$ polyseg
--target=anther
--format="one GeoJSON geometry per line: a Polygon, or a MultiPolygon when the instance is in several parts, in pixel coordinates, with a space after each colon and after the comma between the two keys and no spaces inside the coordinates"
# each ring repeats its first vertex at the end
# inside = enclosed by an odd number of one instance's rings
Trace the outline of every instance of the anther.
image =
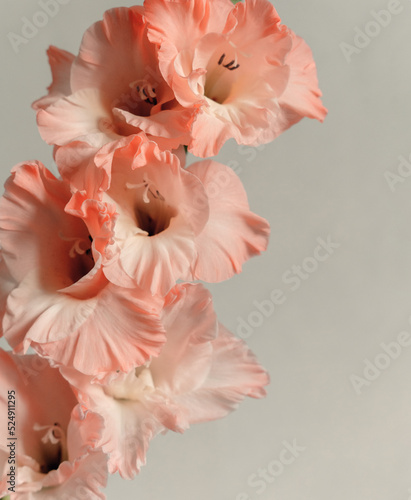
{"type": "Polygon", "coordinates": [[[61,240],[68,242],[73,242],[73,244],[69,251],[69,257],[74,258],[78,255],[82,255],[86,253],[89,247],[88,247],[87,240],[82,238],[72,237],[67,237],[61,232],[63,231],[59,231],[58,235],[61,240]],[[81,244],[85,244],[86,248],[81,248],[81,244]]]}
{"type": "Polygon", "coordinates": [[[152,105],[157,105],[157,100],[155,90],[150,84],[147,80],[141,79],[133,82],[129,84],[130,88],[135,88],[137,91],[142,101],[146,102],[152,105]]]}
{"type": "Polygon", "coordinates": [[[234,70],[238,68],[240,66],[237,62],[237,64],[234,63],[237,61],[233,60],[228,63],[228,64],[222,66],[230,70],[234,70]]]}
{"type": "Polygon", "coordinates": [[[149,196],[148,198],[148,193],[150,193],[154,199],[160,199],[161,201],[165,201],[165,199],[161,194],[157,188],[154,193],[152,189],[150,188],[155,184],[144,174],[142,183],[134,184],[130,183],[126,183],[126,187],[127,189],[131,189],[144,188],[143,195],[143,199],[144,203],[148,204],[150,201],[149,196]]]}
{"type": "Polygon", "coordinates": [[[233,60],[226,64],[222,64],[225,58],[225,53],[223,53],[220,58],[218,62],[218,65],[221,65],[226,68],[230,70],[234,70],[238,68],[240,65],[241,64],[237,63],[237,58],[233,60]]]}

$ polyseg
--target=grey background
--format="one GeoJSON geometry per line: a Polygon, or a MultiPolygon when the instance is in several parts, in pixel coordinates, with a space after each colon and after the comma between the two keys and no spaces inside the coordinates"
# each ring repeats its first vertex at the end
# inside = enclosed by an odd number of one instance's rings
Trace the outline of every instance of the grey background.
{"type": "MultiPolygon", "coordinates": [[[[411,347],[405,347],[358,395],[352,384],[352,375],[362,376],[366,363],[384,352],[381,344],[395,341],[401,331],[411,332],[411,224],[411,179],[405,176],[390,189],[386,172],[396,173],[401,159],[410,157],[411,75],[411,1],[397,0],[397,14],[347,62],[340,45],[343,41],[354,45],[355,28],[374,30],[372,10],[388,9],[388,0],[343,1],[317,0],[292,1],[278,0],[275,5],[283,21],[308,42],[314,53],[325,104],[330,112],[323,125],[306,119],[260,151],[227,143],[217,159],[236,168],[247,190],[252,209],[269,220],[272,230],[269,251],[247,263],[242,274],[227,282],[211,286],[220,320],[235,333],[241,317],[245,320],[274,289],[281,289],[287,299],[251,333],[247,341],[272,376],[267,399],[246,401],[239,410],[223,420],[193,427],[184,435],[169,434],[153,440],[148,455],[148,464],[132,483],[112,476],[107,489],[107,499],[182,500],[409,500],[411,496],[411,410],[410,375],[411,347]],[[341,246],[293,291],[283,274],[313,255],[318,238],[328,238],[341,246]],[[305,449],[271,482],[266,481],[263,493],[248,484],[250,477],[279,457],[286,440],[305,449]]],[[[2,0],[1,39],[1,181],[5,180],[12,165],[23,160],[39,159],[52,169],[51,148],[41,142],[30,103],[44,93],[51,80],[45,52],[50,43],[77,53],[82,33],[109,8],[121,5],[114,0],[71,0],[16,54],[6,34],[21,32],[24,15],[30,19],[41,9],[37,0],[2,0]]],[[[133,2],[123,0],[122,5],[131,6],[133,2]]]]}

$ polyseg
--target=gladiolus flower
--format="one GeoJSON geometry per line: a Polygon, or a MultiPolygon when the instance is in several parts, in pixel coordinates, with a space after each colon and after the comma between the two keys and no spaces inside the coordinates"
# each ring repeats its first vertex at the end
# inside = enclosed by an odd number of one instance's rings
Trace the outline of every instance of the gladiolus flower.
{"type": "Polygon", "coordinates": [[[99,377],[116,370],[127,372],[133,366],[144,363],[153,355],[157,355],[165,340],[164,331],[159,318],[163,300],[136,288],[132,290],[121,288],[109,282],[102,271],[102,262],[106,255],[107,246],[111,240],[115,214],[112,207],[94,200],[83,200],[70,214],[64,209],[70,198],[69,188],[64,182],[55,178],[43,165],[34,162],[16,166],[6,184],[6,191],[0,202],[0,232],[1,254],[4,260],[3,271],[7,272],[8,293],[5,307],[2,311],[2,327],[4,336],[16,352],[26,352],[29,346],[58,363],[72,366],[81,371],[99,377]]]}
{"type": "Polygon", "coordinates": [[[71,500],[81,498],[85,500],[105,500],[105,495],[99,490],[106,485],[108,471],[107,466],[108,457],[103,453],[100,444],[103,427],[103,419],[96,414],[81,408],[71,388],[56,369],[49,366],[47,361],[35,355],[16,356],[4,351],[0,351],[1,370],[0,375],[0,384],[3,389],[0,395],[0,469],[1,473],[0,488],[0,497],[10,493],[10,487],[14,487],[11,497],[17,500],[71,500]],[[15,484],[8,483],[11,466],[15,467],[15,484]],[[17,440],[9,439],[12,432],[17,440]],[[12,455],[10,448],[15,443],[12,455]],[[10,423],[15,423],[15,431],[10,423]]]}
{"type": "Polygon", "coordinates": [[[321,105],[315,66],[310,49],[305,42],[280,22],[277,12],[268,0],[246,0],[235,5],[229,0],[145,0],[145,15],[149,24],[149,39],[159,45],[159,61],[162,74],[173,90],[181,106],[198,111],[192,130],[192,138],[188,149],[195,155],[203,157],[215,155],[227,139],[233,138],[240,144],[257,145],[269,142],[305,116],[323,121],[327,110],[321,105]]]}
{"type": "Polygon", "coordinates": [[[175,287],[167,297],[163,317],[167,335],[167,341],[159,356],[150,362],[114,379],[103,385],[90,383],[90,379],[71,370],[62,369],[64,374],[77,389],[79,398],[86,407],[103,415],[106,423],[103,439],[103,449],[110,455],[109,466],[110,472],[119,471],[124,478],[132,478],[144,463],[150,440],[159,433],[167,429],[183,433],[191,424],[222,418],[233,411],[246,396],[260,398],[266,396],[264,386],[268,384],[268,376],[244,343],[218,324],[213,308],[210,293],[201,285],[186,284],[175,287]]]}
{"type": "MultiPolygon", "coordinates": [[[[269,223],[250,210],[245,191],[239,179],[230,168],[210,160],[197,163],[185,169],[181,168],[178,158],[169,152],[161,152],[154,142],[145,141],[138,136],[126,141],[124,146],[113,149],[109,146],[102,148],[95,158],[96,170],[106,172],[109,178],[107,191],[100,193],[101,200],[116,207],[117,216],[113,231],[113,245],[110,249],[111,257],[104,262],[103,272],[111,282],[123,287],[137,286],[163,296],[174,286],[178,279],[214,282],[222,281],[240,272],[245,261],[265,250],[268,243],[269,223]]],[[[71,152],[65,147],[60,149],[56,159],[62,159],[71,152]]],[[[63,176],[67,175],[67,182],[77,175],[74,170],[67,172],[63,169],[63,176]]]]}
{"type": "Polygon", "coordinates": [[[147,28],[141,7],[111,9],[104,14],[104,19],[94,24],[85,32],[78,57],[54,47],[50,47],[48,53],[53,79],[48,95],[35,102],[33,106],[37,111],[38,126],[43,139],[50,144],[60,146],[78,140],[86,142],[97,149],[105,144],[139,132],[143,130],[164,149],[175,149],[188,141],[193,112],[182,108],[175,100],[173,93],[159,72],[156,46],[147,40],[147,28]]]}

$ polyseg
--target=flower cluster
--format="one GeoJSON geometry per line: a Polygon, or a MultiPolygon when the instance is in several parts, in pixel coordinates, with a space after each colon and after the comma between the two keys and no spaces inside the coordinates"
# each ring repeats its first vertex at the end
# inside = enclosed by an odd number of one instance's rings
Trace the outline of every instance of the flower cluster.
{"type": "Polygon", "coordinates": [[[18,396],[18,442],[15,483],[9,480],[7,454],[7,396],[0,395],[0,447],[0,497],[13,490],[16,499],[102,499],[108,474],[118,472],[125,478],[133,478],[144,464],[151,438],[168,430],[183,432],[192,424],[225,417],[247,396],[263,398],[269,377],[246,345],[217,321],[209,291],[198,280],[215,284],[240,272],[245,261],[267,249],[270,224],[251,211],[241,181],[230,168],[211,159],[228,139],[253,146],[269,142],[305,116],[323,121],[325,116],[311,52],[305,42],[284,25],[268,0],[245,0],[233,6],[230,0],[145,0],[144,7],[114,8],[86,31],[77,56],[52,46],[48,52],[53,80],[46,95],[34,103],[40,135],[53,148],[59,179],[37,161],[22,163],[13,168],[0,201],[0,298],[1,332],[14,352],[0,351],[2,388],[12,387],[18,396]],[[204,160],[185,166],[185,149],[204,160]]]}

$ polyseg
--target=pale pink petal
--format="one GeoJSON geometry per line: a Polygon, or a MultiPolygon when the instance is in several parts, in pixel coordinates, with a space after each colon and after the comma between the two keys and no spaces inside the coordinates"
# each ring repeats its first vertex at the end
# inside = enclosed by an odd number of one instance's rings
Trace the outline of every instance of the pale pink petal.
{"type": "MultiPolygon", "coordinates": [[[[109,204],[95,199],[91,199],[82,192],[76,191],[65,208],[66,212],[79,218],[84,221],[92,240],[91,249],[96,268],[100,268],[100,262],[103,261],[111,255],[110,246],[113,242],[115,222],[117,218],[116,208],[113,204],[109,204]]],[[[70,287],[71,292],[74,290],[75,284],[70,287]]]]}
{"type": "Polygon", "coordinates": [[[107,482],[108,468],[107,464],[108,460],[108,456],[100,450],[90,450],[87,455],[76,461],[74,463],[66,462],[60,465],[58,480],[63,482],[60,482],[56,485],[50,486],[46,483],[45,488],[35,494],[35,498],[30,496],[27,500],[33,498],[33,500],[71,500],[77,499],[88,500],[106,500],[106,495],[100,490],[106,486],[107,482]]]}
{"type": "Polygon", "coordinates": [[[207,193],[210,209],[209,220],[203,231],[196,238],[196,244],[198,251],[196,263],[193,267],[193,275],[195,279],[200,279],[211,282],[217,282],[230,278],[235,273],[241,272],[243,263],[251,257],[260,253],[268,247],[269,225],[267,221],[250,211],[246,193],[241,182],[234,172],[228,167],[211,160],[206,160],[192,165],[187,169],[194,174],[202,181],[207,193]]]}
{"type": "Polygon", "coordinates": [[[100,446],[102,439],[104,425],[104,421],[101,415],[88,411],[84,411],[81,405],[77,405],[72,411],[70,421],[68,425],[68,434],[71,438],[68,442],[68,453],[70,457],[82,457],[90,452],[91,450],[100,446]]]}
{"type": "Polygon", "coordinates": [[[12,169],[10,178],[5,183],[5,194],[0,201],[0,238],[3,258],[13,278],[19,283],[27,274],[40,264],[44,263],[44,273],[41,277],[42,281],[50,285],[53,281],[59,287],[68,285],[61,276],[61,267],[65,265],[69,266],[70,259],[68,251],[74,243],[62,239],[59,235],[71,234],[76,227],[79,238],[86,235],[86,228],[84,223],[64,214],[64,207],[70,196],[68,186],[58,180],[39,161],[25,164],[19,164],[12,169]],[[60,256],[57,261],[54,257],[54,263],[50,262],[50,234],[53,238],[54,249],[60,256]]]}
{"type": "Polygon", "coordinates": [[[47,143],[61,146],[69,143],[75,140],[86,142],[94,147],[99,148],[108,142],[119,137],[114,128],[112,116],[107,105],[107,98],[103,96],[98,89],[83,89],[71,95],[60,99],[46,109],[40,110],[37,115],[37,122],[40,134],[47,143]]]}
{"type": "Polygon", "coordinates": [[[103,449],[110,456],[109,463],[110,474],[118,471],[123,478],[132,479],[139,471],[141,466],[146,463],[146,455],[151,439],[165,429],[156,417],[156,407],[138,400],[138,390],[142,391],[142,399],[144,399],[143,394],[148,388],[138,382],[133,369],[128,375],[121,375],[110,384],[102,385],[91,382],[91,377],[87,377],[67,368],[62,368],[63,374],[77,390],[83,405],[103,416],[105,423],[102,439],[103,449]],[[117,394],[113,384],[118,388],[123,381],[124,387],[122,392],[117,394]],[[137,387],[132,386],[133,382],[137,387]],[[130,393],[134,391],[134,396],[130,393]]]}
{"type": "MultiPolygon", "coordinates": [[[[156,59],[155,46],[146,39],[145,24],[143,17],[138,9],[121,7],[109,10],[104,13],[104,19],[93,24],[84,34],[79,53],[74,62],[71,75],[71,85],[73,92],[89,88],[97,88],[108,97],[110,103],[124,93],[129,93],[131,83],[146,76],[155,80],[162,80],[161,76],[152,70],[152,61],[156,59]]],[[[109,107],[115,107],[115,103],[109,107]]]]}
{"type": "Polygon", "coordinates": [[[267,46],[263,41],[265,39],[271,43],[273,42],[272,37],[279,42],[284,37],[279,30],[281,20],[277,12],[271,3],[265,0],[246,0],[243,2],[238,2],[233,8],[229,16],[225,32],[230,32],[230,40],[240,49],[247,50],[247,47],[253,51],[255,44],[264,48],[264,52],[270,54],[271,58],[277,58],[278,64],[282,64],[289,47],[284,42],[275,47],[275,50],[269,50],[267,46]]]}
{"type": "Polygon", "coordinates": [[[131,278],[137,285],[143,289],[149,290],[153,293],[164,295],[173,287],[177,280],[186,274],[195,258],[196,250],[194,241],[195,235],[189,226],[180,218],[172,218],[168,228],[160,233],[153,236],[147,236],[143,233],[128,237],[122,247],[118,256],[104,266],[104,272],[109,280],[122,286],[127,286],[127,277],[131,278]]]}
{"type": "MultiPolygon", "coordinates": [[[[158,410],[156,416],[169,429],[181,432],[193,423],[221,418],[237,408],[238,404],[247,396],[259,398],[265,395],[264,387],[268,382],[268,375],[258,363],[246,344],[227,331],[222,325],[218,328],[209,292],[201,285],[177,285],[167,298],[163,315],[167,334],[167,341],[159,357],[152,360],[150,370],[157,393],[163,397],[158,403],[158,410]],[[170,421],[166,409],[174,406],[175,423],[170,421]],[[163,400],[167,395],[169,402],[163,400]]],[[[147,399],[152,402],[154,395],[148,394],[147,399]]]]}
{"type": "Polygon", "coordinates": [[[184,407],[187,412],[190,424],[208,421],[224,417],[229,413],[238,408],[239,403],[247,396],[257,398],[265,397],[266,393],[264,388],[269,382],[268,374],[258,363],[254,355],[249,349],[244,342],[236,337],[220,325],[218,337],[212,342],[213,352],[213,359],[209,374],[203,385],[195,391],[180,395],[175,399],[175,403],[184,407]]]}
{"type": "Polygon", "coordinates": [[[93,297],[86,300],[79,300],[62,293],[51,293],[43,289],[35,275],[32,273],[27,275],[13,291],[9,294],[3,319],[4,334],[10,345],[18,352],[26,352],[31,342],[42,343],[61,341],[70,334],[80,329],[94,311],[98,301],[98,297],[93,297]]]}
{"type": "Polygon", "coordinates": [[[148,116],[139,116],[121,109],[114,109],[113,113],[117,120],[126,122],[137,130],[141,130],[150,136],[164,149],[162,146],[167,146],[168,150],[177,148],[182,144],[187,144],[191,138],[190,130],[197,110],[188,110],[176,105],[176,109],[164,110],[159,113],[148,116]]]}
{"type": "MultiPolygon", "coordinates": [[[[58,341],[48,343],[46,338],[27,334],[27,338],[31,340],[33,347],[43,355],[49,357],[59,364],[71,366],[85,374],[94,375],[101,380],[108,374],[117,370],[127,372],[134,366],[143,364],[153,356],[158,355],[165,341],[164,329],[159,319],[159,310],[162,304],[160,299],[139,291],[132,291],[110,284],[105,286],[98,296],[91,300],[73,300],[73,307],[82,308],[73,311],[73,317],[81,317],[81,313],[86,309],[81,325],[76,328],[65,328],[65,337],[58,341]]],[[[59,319],[53,315],[55,323],[59,319]]],[[[58,329],[54,324],[52,329],[58,329]]],[[[68,304],[64,304],[65,310],[68,304]]]]}
{"type": "Polygon", "coordinates": [[[152,408],[147,409],[144,405],[137,401],[123,401],[108,398],[101,410],[111,414],[106,416],[107,428],[106,436],[109,444],[104,447],[105,451],[110,454],[110,473],[119,472],[122,478],[129,479],[134,477],[146,463],[146,457],[150,442],[154,437],[164,430],[164,426],[154,417],[152,408]]]}
{"type": "Polygon", "coordinates": [[[101,192],[107,190],[110,182],[110,172],[103,168],[99,168],[95,165],[94,158],[99,148],[92,146],[85,142],[73,141],[67,145],[58,148],[55,154],[55,159],[60,173],[65,182],[69,184],[73,192],[81,191],[87,193],[89,198],[98,198],[101,194],[101,192]]]}
{"type": "Polygon", "coordinates": [[[197,116],[197,118],[193,125],[193,136],[188,148],[189,151],[194,155],[202,157],[213,156],[217,155],[223,144],[229,139],[234,136],[237,136],[237,129],[230,121],[210,112],[206,109],[200,112],[197,116]]]}
{"type": "Polygon", "coordinates": [[[233,7],[232,3],[227,0],[213,0],[215,1],[203,0],[198,1],[192,0],[178,0],[174,1],[166,0],[146,0],[144,5],[145,7],[145,14],[150,25],[149,32],[150,39],[161,45],[165,41],[172,40],[176,50],[178,52],[188,49],[194,45],[202,35],[209,31],[219,32],[223,30],[226,23],[227,16],[233,7]]]}
{"type": "Polygon", "coordinates": [[[186,284],[176,286],[167,297],[163,316],[163,320],[167,335],[167,341],[159,357],[153,360],[150,367],[157,388],[174,396],[195,390],[203,385],[205,380],[208,376],[212,357],[212,348],[211,343],[217,335],[217,319],[214,311],[210,292],[200,285],[186,284]]]}
{"type": "Polygon", "coordinates": [[[64,50],[62,50],[54,46],[50,46],[47,52],[49,62],[51,69],[53,81],[51,85],[47,88],[48,94],[32,104],[33,109],[37,110],[46,108],[60,98],[71,94],[70,79],[70,73],[73,61],[75,57],[74,55],[64,50]]]}
{"type": "Polygon", "coordinates": [[[322,104],[319,98],[322,94],[318,86],[318,81],[316,69],[311,50],[305,41],[300,37],[291,32],[293,43],[292,48],[286,58],[286,62],[290,67],[290,77],[289,82],[285,91],[281,96],[280,101],[281,105],[284,106],[299,115],[323,121],[327,113],[326,109],[322,104]]]}
{"type": "Polygon", "coordinates": [[[115,142],[108,143],[99,150],[95,156],[94,161],[96,166],[105,170],[109,174],[111,182],[112,167],[114,159],[121,161],[121,163],[125,165],[124,168],[131,168],[131,166],[144,166],[147,162],[147,148],[150,148],[150,151],[156,151],[160,155],[159,150],[154,148],[153,145],[149,146],[147,136],[142,132],[124,137],[115,142]]]}

